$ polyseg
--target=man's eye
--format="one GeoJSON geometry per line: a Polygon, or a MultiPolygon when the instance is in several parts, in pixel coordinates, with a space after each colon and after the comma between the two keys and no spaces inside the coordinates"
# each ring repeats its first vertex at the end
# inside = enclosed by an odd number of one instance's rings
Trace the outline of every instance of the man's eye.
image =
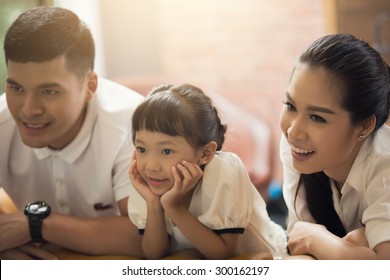
{"type": "Polygon", "coordinates": [[[43,92],[42,93],[45,95],[53,95],[57,93],[57,91],[55,90],[49,89],[45,89],[41,91],[43,92]]]}
{"type": "Polygon", "coordinates": [[[20,86],[12,85],[8,85],[9,90],[15,93],[18,93],[23,92],[23,88],[20,86]]]}
{"type": "Polygon", "coordinates": [[[173,153],[174,152],[170,149],[163,149],[162,152],[162,154],[167,155],[169,155],[173,153]]]}

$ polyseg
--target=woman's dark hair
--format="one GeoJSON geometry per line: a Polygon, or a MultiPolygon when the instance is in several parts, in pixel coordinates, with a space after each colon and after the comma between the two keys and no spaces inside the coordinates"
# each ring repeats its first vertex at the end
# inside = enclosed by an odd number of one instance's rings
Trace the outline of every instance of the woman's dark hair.
{"type": "Polygon", "coordinates": [[[225,134],[227,126],[222,124],[217,111],[213,105],[211,99],[200,89],[194,86],[187,84],[177,86],[167,85],[162,85],[153,89],[145,100],[138,106],[133,115],[132,124],[132,140],[135,141],[136,132],[143,129],[153,132],[158,132],[173,136],[183,136],[193,148],[199,149],[211,141],[217,142],[217,150],[221,150],[225,139],[225,134]]]}
{"type": "MultiPolygon", "coordinates": [[[[322,37],[312,43],[299,57],[298,64],[305,64],[312,68],[323,68],[337,82],[341,90],[341,106],[349,113],[352,126],[360,124],[372,117],[376,117],[376,125],[374,129],[374,133],[388,120],[390,103],[390,69],[379,53],[371,47],[367,42],[360,40],[349,34],[337,34],[322,37]]],[[[323,171],[315,174],[301,174],[296,196],[303,185],[309,211],[317,223],[324,225],[329,231],[340,237],[345,235],[346,231],[334,208],[332,196],[331,181],[323,171]]]]}
{"type": "Polygon", "coordinates": [[[20,15],[10,27],[5,35],[4,48],[6,63],[10,61],[23,63],[28,62],[39,62],[48,61],[60,56],[64,55],[66,59],[66,65],[69,71],[73,72],[81,79],[86,73],[94,68],[95,48],[91,32],[85,24],[74,13],[69,10],[57,7],[40,6],[26,11],[20,15]]]}

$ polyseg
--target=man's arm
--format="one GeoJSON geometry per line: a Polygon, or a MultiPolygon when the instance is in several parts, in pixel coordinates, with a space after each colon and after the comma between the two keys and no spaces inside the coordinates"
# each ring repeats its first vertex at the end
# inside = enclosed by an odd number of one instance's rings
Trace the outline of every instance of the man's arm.
{"type": "Polygon", "coordinates": [[[4,214],[13,213],[17,212],[17,209],[12,201],[6,193],[2,187],[0,187],[0,214],[4,214]]]}
{"type": "MultiPolygon", "coordinates": [[[[51,243],[57,244],[69,249],[80,252],[90,254],[119,254],[135,256],[139,257],[142,256],[141,243],[141,238],[136,227],[132,223],[126,214],[127,212],[127,198],[117,202],[122,215],[92,218],[78,218],[66,215],[53,213],[47,218],[43,220],[42,227],[42,234],[44,239],[51,243]]],[[[2,251],[20,246],[31,241],[28,223],[26,216],[22,213],[7,214],[0,215],[0,251],[2,251]]]]}
{"type": "Polygon", "coordinates": [[[29,230],[28,222],[26,216],[22,213],[18,213],[4,214],[0,214],[0,252],[9,249],[22,245],[31,241],[29,230]]]}
{"type": "Polygon", "coordinates": [[[117,202],[122,216],[112,216],[92,218],[78,218],[54,213],[43,221],[42,232],[43,238],[48,242],[57,244],[69,249],[76,251],[95,255],[102,254],[118,254],[142,257],[141,238],[137,228],[132,223],[127,215],[127,198],[117,202]]]}

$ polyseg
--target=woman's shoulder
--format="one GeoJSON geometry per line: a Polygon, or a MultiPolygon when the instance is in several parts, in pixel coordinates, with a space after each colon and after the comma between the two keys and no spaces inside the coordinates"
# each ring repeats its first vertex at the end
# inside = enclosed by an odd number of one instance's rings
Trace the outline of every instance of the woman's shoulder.
{"type": "Polygon", "coordinates": [[[390,168],[390,127],[385,126],[379,129],[372,139],[368,139],[364,144],[361,149],[361,155],[358,155],[363,162],[369,165],[375,164],[379,161],[380,162],[384,161],[387,162],[390,168]]]}
{"type": "Polygon", "coordinates": [[[379,179],[385,175],[389,174],[390,170],[390,127],[383,127],[379,129],[374,137],[366,139],[359,152],[352,167],[351,173],[350,175],[353,180],[355,184],[360,184],[365,181],[367,186],[370,182],[376,178],[379,179]]]}
{"type": "Polygon", "coordinates": [[[389,154],[390,152],[390,126],[385,125],[380,129],[378,130],[375,138],[374,141],[375,152],[382,154],[385,153],[385,154],[389,154]]]}

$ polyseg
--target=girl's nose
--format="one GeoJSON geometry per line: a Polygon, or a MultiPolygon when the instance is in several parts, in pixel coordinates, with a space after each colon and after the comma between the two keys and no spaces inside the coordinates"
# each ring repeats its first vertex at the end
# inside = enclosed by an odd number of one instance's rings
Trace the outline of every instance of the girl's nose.
{"type": "Polygon", "coordinates": [[[154,172],[159,170],[160,169],[160,165],[158,160],[155,157],[151,156],[149,157],[148,157],[146,165],[146,169],[150,171],[154,171],[154,172]]]}

